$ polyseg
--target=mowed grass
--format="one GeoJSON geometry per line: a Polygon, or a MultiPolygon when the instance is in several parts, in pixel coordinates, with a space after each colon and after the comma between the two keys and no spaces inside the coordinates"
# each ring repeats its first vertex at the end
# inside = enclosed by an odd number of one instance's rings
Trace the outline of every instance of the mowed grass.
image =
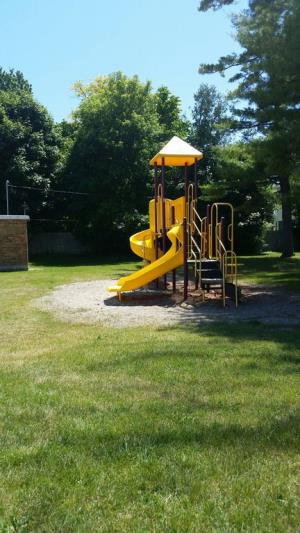
{"type": "Polygon", "coordinates": [[[238,270],[242,281],[245,282],[277,286],[281,286],[288,289],[300,291],[300,253],[296,253],[292,258],[286,259],[281,259],[279,253],[267,253],[260,256],[238,257],[238,270]]]}
{"type": "MultiPolygon", "coordinates": [[[[263,326],[257,323],[204,325],[198,327],[109,329],[104,327],[63,323],[31,306],[31,300],[60,284],[75,281],[116,277],[137,267],[132,261],[98,263],[86,259],[77,266],[69,260],[59,265],[36,263],[29,272],[0,274],[1,306],[0,331],[0,432],[1,444],[0,467],[0,531],[117,531],[264,531],[298,531],[300,522],[300,388],[300,327],[263,326]]],[[[264,256],[262,269],[255,274],[264,279],[264,256]]],[[[241,259],[248,266],[251,259],[241,259]]]]}

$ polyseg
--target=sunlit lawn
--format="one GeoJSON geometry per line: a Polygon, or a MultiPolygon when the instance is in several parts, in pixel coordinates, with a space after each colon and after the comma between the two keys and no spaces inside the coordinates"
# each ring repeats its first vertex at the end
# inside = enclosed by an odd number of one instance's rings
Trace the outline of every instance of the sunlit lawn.
{"type": "MultiPolygon", "coordinates": [[[[74,281],[116,277],[137,267],[135,261],[112,262],[86,259],[81,261],[35,262],[29,272],[1,273],[0,363],[1,441],[0,472],[0,531],[198,531],[298,531],[300,522],[300,411],[300,327],[267,326],[251,323],[153,329],[110,329],[95,325],[77,325],[60,322],[47,313],[32,307],[31,300],[60,284],[74,281]]],[[[299,282],[299,257],[283,264],[275,256],[240,259],[245,281],[280,284],[294,290],[299,282]]]]}

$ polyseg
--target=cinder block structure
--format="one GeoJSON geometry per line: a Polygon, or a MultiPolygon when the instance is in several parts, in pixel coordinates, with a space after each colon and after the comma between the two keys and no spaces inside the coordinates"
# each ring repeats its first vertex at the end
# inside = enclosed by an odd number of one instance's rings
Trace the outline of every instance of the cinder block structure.
{"type": "Polygon", "coordinates": [[[0,271],[7,271],[28,270],[28,247],[27,224],[29,220],[29,217],[24,215],[0,215],[0,271]]]}

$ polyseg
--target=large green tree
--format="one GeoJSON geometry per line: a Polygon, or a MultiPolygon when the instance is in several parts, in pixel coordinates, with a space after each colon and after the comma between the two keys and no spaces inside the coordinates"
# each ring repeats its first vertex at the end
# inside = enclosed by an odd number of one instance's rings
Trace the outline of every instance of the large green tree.
{"type": "MultiPolygon", "coordinates": [[[[288,257],[293,254],[293,238],[291,208],[290,178],[299,162],[300,154],[300,45],[300,4],[298,0],[249,0],[249,7],[233,19],[237,39],[242,48],[242,52],[221,57],[216,64],[204,64],[200,66],[200,73],[224,72],[232,68],[237,69],[229,81],[237,82],[237,88],[230,94],[233,101],[245,101],[244,107],[236,106],[235,117],[233,127],[261,137],[263,144],[268,171],[273,181],[276,175],[281,190],[283,219],[283,256],[288,257]]],[[[232,4],[234,0],[201,0],[199,9],[205,11],[210,8],[217,9],[223,6],[232,4]]]]}
{"type": "Polygon", "coordinates": [[[186,123],[180,116],[179,100],[164,87],[155,92],[152,91],[150,82],[142,83],[137,76],[130,78],[118,72],[105,77],[99,77],[89,84],[76,83],[75,90],[80,99],[80,103],[74,114],[76,129],[76,136],[66,163],[63,184],[76,190],[83,190],[91,193],[87,201],[82,203],[79,217],[77,207],[74,218],[78,220],[74,231],[89,239],[99,248],[111,249],[122,244],[128,249],[127,235],[145,222],[144,216],[147,212],[148,201],[152,194],[153,177],[149,167],[149,160],[158,149],[162,141],[167,140],[171,135],[183,133],[186,123]]]}
{"type": "MultiPolygon", "coordinates": [[[[12,70],[8,72],[0,68],[0,168],[1,188],[0,195],[1,207],[4,211],[4,203],[5,179],[16,185],[37,186],[46,190],[54,179],[59,159],[58,139],[52,119],[45,108],[34,99],[30,85],[24,78],[21,72],[12,70]]],[[[32,209],[37,210],[42,203],[40,197],[39,201],[33,202],[32,209]]],[[[16,202],[16,209],[20,210],[21,202],[16,202]]],[[[18,198],[22,198],[21,192],[18,198]]]]}

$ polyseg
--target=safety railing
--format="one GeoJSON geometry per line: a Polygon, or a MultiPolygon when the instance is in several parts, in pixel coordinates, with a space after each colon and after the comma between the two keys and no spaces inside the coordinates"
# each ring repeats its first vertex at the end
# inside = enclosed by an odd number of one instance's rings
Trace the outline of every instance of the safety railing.
{"type": "Polygon", "coordinates": [[[216,257],[219,262],[222,275],[222,293],[223,305],[225,308],[226,296],[226,283],[231,283],[234,285],[235,297],[235,304],[237,308],[238,302],[237,272],[237,256],[233,250],[226,250],[225,246],[222,239],[223,230],[222,226],[222,222],[216,223],[216,257]]]}
{"type": "Polygon", "coordinates": [[[216,257],[219,262],[221,272],[222,276],[222,295],[223,307],[225,307],[226,297],[226,289],[225,266],[225,261],[226,249],[223,242],[222,241],[222,224],[217,222],[215,230],[216,248],[216,257]]]}
{"type": "Polygon", "coordinates": [[[202,266],[202,258],[203,234],[202,235],[203,222],[194,204],[191,207],[191,218],[192,222],[190,225],[190,236],[189,257],[194,260],[194,271],[195,277],[198,277],[199,284],[201,284],[202,274],[201,270],[202,266]]]}
{"type": "Polygon", "coordinates": [[[221,210],[229,210],[229,223],[225,226],[227,226],[227,238],[229,246],[230,251],[234,252],[234,234],[233,230],[234,224],[234,212],[233,207],[230,203],[222,202],[212,204],[210,213],[209,234],[209,256],[212,258],[217,255],[217,244],[218,240],[217,236],[218,226],[220,219],[220,214],[221,210]]]}

